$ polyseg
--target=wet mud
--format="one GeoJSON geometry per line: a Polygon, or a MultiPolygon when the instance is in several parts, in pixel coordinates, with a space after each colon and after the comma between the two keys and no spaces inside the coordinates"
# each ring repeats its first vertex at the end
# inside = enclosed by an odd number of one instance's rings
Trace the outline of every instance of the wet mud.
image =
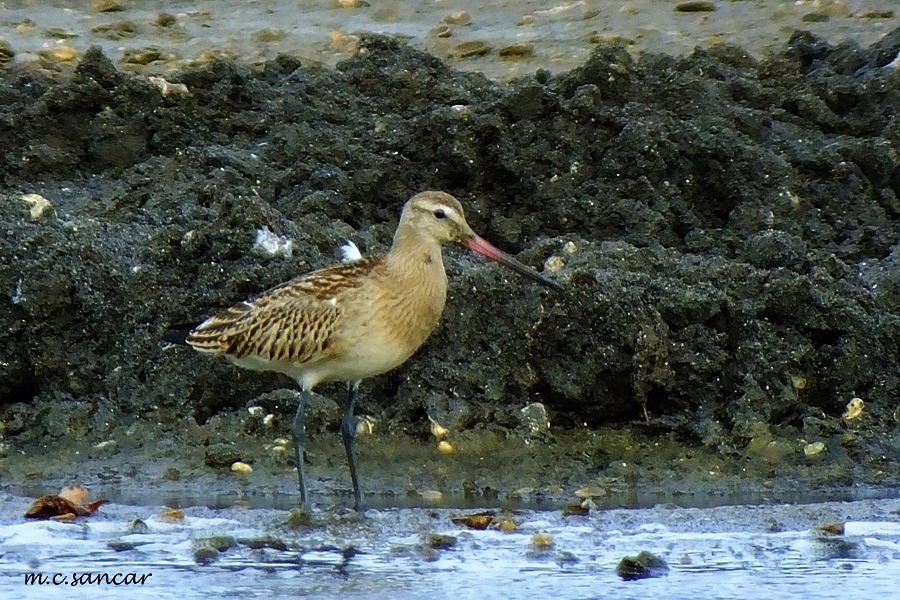
{"type": "MultiPolygon", "coordinates": [[[[898,134],[900,29],[867,48],[796,32],[777,52],[760,59],[725,43],[680,57],[651,53],[636,56],[621,43],[599,43],[582,66],[556,74],[543,70],[505,84],[454,69],[441,59],[390,38],[363,34],[356,54],[329,69],[285,55],[254,65],[215,57],[155,81],[118,69],[99,47],[86,51],[70,77],[59,78],[15,64],[0,76],[0,425],[3,484],[23,486],[86,478],[114,486],[205,486],[217,492],[247,488],[274,495],[294,488],[287,429],[297,401],[290,382],[276,375],[251,373],[157,342],[167,324],[188,321],[339,258],[339,245],[351,238],[366,253],[386,249],[403,202],[417,190],[442,189],[462,199],[470,222],[483,236],[564,285],[562,293],[540,288],[458,251],[445,253],[452,284],[442,325],[422,351],[397,371],[363,383],[360,412],[375,418],[375,432],[360,441],[361,470],[369,496],[390,498],[435,493],[468,497],[566,496],[587,483],[615,490],[640,487],[689,493],[895,484],[898,479],[898,260],[895,245],[900,234],[898,134]],[[257,248],[254,241],[263,229],[293,241],[290,255],[257,248]],[[449,451],[432,435],[429,417],[448,430],[449,451]],[[235,476],[227,466],[236,459],[253,465],[252,476],[235,476]],[[861,413],[846,410],[854,397],[863,400],[861,413]]],[[[341,386],[323,386],[309,417],[314,436],[309,455],[314,494],[344,494],[349,486],[337,433],[341,386]]]]}

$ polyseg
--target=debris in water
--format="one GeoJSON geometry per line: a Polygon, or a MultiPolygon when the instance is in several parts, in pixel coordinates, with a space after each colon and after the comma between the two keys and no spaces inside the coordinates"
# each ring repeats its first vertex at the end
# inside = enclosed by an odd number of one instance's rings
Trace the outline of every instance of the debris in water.
{"type": "Polygon", "coordinates": [[[616,570],[619,577],[626,581],[632,581],[649,578],[666,576],[669,571],[669,567],[666,561],[647,551],[642,551],[637,556],[631,557],[624,557],[619,563],[616,570]]]}
{"type": "Polygon", "coordinates": [[[58,495],[45,495],[38,498],[26,512],[24,516],[28,518],[63,520],[72,520],[79,516],[87,516],[93,514],[102,505],[108,501],[102,498],[86,504],[85,503],[89,495],[87,488],[80,486],[69,486],[62,489],[58,495]]]}

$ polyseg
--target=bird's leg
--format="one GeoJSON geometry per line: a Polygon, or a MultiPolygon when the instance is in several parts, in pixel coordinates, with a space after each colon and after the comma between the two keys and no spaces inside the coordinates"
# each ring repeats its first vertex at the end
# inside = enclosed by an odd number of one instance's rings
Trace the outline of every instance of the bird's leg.
{"type": "Polygon", "coordinates": [[[353,415],[354,407],[358,396],[359,382],[348,382],[348,394],[346,402],[345,411],[341,423],[341,434],[344,447],[346,451],[354,497],[354,509],[359,511],[361,506],[361,493],[356,468],[354,450],[354,441],[357,433],[358,419],[353,415]]]}
{"type": "Polygon", "coordinates": [[[304,387],[302,390],[296,414],[293,423],[292,432],[295,454],[295,460],[298,472],[298,477],[300,496],[302,505],[308,507],[308,497],[305,483],[304,468],[304,453],[306,438],[306,410],[310,395],[310,390],[304,387]]]}

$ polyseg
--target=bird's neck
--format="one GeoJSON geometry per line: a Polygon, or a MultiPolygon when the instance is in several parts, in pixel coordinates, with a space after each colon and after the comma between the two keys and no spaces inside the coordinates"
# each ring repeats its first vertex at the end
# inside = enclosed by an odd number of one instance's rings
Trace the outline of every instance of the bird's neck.
{"type": "Polygon", "coordinates": [[[441,245],[432,239],[424,237],[412,228],[399,227],[395,234],[392,246],[387,256],[387,262],[388,266],[409,274],[425,272],[435,273],[444,271],[442,259],[441,245]]]}

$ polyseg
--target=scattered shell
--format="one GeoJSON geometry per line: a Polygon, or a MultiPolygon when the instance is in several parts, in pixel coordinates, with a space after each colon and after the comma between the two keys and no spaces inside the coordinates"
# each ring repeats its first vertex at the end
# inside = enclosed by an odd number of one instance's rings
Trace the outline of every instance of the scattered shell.
{"type": "Polygon", "coordinates": [[[675,5],[674,10],[677,12],[691,13],[696,12],[712,12],[716,10],[716,5],[712,2],[701,0],[687,0],[689,1],[680,2],[675,5]]]}
{"type": "Polygon", "coordinates": [[[116,441],[112,440],[105,440],[94,445],[93,448],[97,450],[103,450],[108,448],[112,448],[116,446],[116,441]]]}
{"type": "Polygon", "coordinates": [[[443,500],[443,495],[441,491],[437,490],[425,490],[420,493],[421,499],[431,502],[438,502],[443,500]]]}
{"type": "Polygon", "coordinates": [[[118,12],[124,10],[123,3],[118,0],[96,0],[93,4],[94,11],[103,13],[108,12],[118,12]]]}
{"type": "Polygon", "coordinates": [[[588,498],[603,497],[607,497],[607,492],[604,488],[588,485],[589,486],[584,486],[575,491],[575,496],[582,499],[588,498]]]}
{"type": "Polygon", "coordinates": [[[527,405],[520,410],[523,425],[527,430],[530,435],[535,435],[549,430],[550,424],[546,407],[541,402],[535,402],[527,405]]]}
{"type": "Polygon", "coordinates": [[[844,524],[839,522],[834,522],[830,523],[825,523],[817,527],[818,531],[823,534],[839,536],[844,535],[845,529],[844,524]]]}
{"type": "Polygon", "coordinates": [[[446,440],[441,440],[438,445],[438,452],[445,454],[449,454],[454,452],[454,448],[451,443],[446,440]]]}
{"type": "Polygon", "coordinates": [[[91,32],[95,34],[111,40],[117,40],[123,38],[133,37],[137,32],[137,25],[130,20],[116,22],[99,25],[91,29],[91,32]]]}
{"type": "Polygon", "coordinates": [[[503,519],[496,525],[496,529],[503,532],[507,533],[514,532],[518,530],[518,528],[514,520],[510,519],[503,519]]]}
{"type": "Polygon", "coordinates": [[[432,435],[438,439],[442,439],[447,438],[448,430],[439,423],[434,419],[429,416],[428,418],[430,422],[430,430],[432,435]]]}
{"type": "Polygon", "coordinates": [[[501,58],[509,60],[522,59],[533,57],[534,51],[534,46],[531,44],[513,44],[502,47],[498,50],[498,54],[501,58]]]}
{"type": "Polygon", "coordinates": [[[472,529],[477,530],[484,530],[494,521],[494,514],[490,513],[477,513],[479,514],[468,515],[459,517],[455,517],[450,519],[452,523],[472,529]]]}
{"type": "Polygon", "coordinates": [[[436,37],[441,38],[448,38],[452,36],[453,30],[449,25],[445,24],[441,24],[431,29],[430,33],[436,37]]]}
{"type": "Polygon", "coordinates": [[[54,62],[68,62],[75,61],[78,57],[78,53],[76,49],[70,46],[60,46],[58,47],[42,50],[38,52],[39,56],[54,62]]]}
{"type": "Polygon", "coordinates": [[[491,51],[491,46],[485,42],[477,40],[473,41],[469,41],[458,44],[455,49],[455,53],[458,57],[463,59],[483,56],[487,54],[491,51]]]}
{"type": "Polygon", "coordinates": [[[804,453],[807,457],[811,457],[820,454],[825,450],[826,446],[823,442],[816,442],[808,444],[804,447],[804,453]]]}
{"type": "Polygon", "coordinates": [[[271,426],[274,421],[276,415],[272,414],[266,414],[262,421],[264,426],[268,427],[271,426]]]}
{"type": "Polygon", "coordinates": [[[534,549],[540,551],[546,551],[552,548],[555,543],[553,536],[547,533],[538,533],[532,536],[531,544],[534,549]]]}
{"type": "Polygon", "coordinates": [[[140,49],[126,49],[123,53],[122,63],[134,65],[146,65],[159,59],[163,55],[160,49],[153,47],[147,47],[140,49]]]}
{"type": "Polygon", "coordinates": [[[185,515],[183,510],[167,508],[162,511],[159,516],[161,520],[171,522],[180,522],[184,520],[185,515]]]}
{"type": "Polygon", "coordinates": [[[149,528],[145,521],[139,518],[135,518],[129,525],[128,530],[131,533],[140,534],[144,534],[148,532],[149,528]]]}
{"type": "Polygon", "coordinates": [[[55,27],[53,28],[49,28],[45,30],[45,36],[52,39],[66,39],[75,38],[79,36],[74,30],[67,28],[59,28],[55,27]]]}
{"type": "Polygon", "coordinates": [[[38,194],[31,193],[20,196],[20,200],[29,206],[29,213],[28,220],[34,222],[54,213],[54,209],[51,203],[44,197],[38,194]]]}
{"type": "Polygon", "coordinates": [[[330,46],[332,50],[354,54],[358,49],[359,37],[354,35],[348,34],[342,31],[334,31],[329,34],[330,46]]]}
{"type": "Polygon", "coordinates": [[[242,475],[246,475],[252,473],[253,471],[252,467],[248,464],[240,461],[236,461],[231,466],[231,471],[238,474],[242,475]]]}
{"type": "Polygon", "coordinates": [[[367,415],[359,418],[357,422],[357,435],[371,435],[374,433],[377,420],[371,416],[367,415]]]}
{"type": "Polygon", "coordinates": [[[552,274],[556,273],[562,270],[565,266],[565,262],[560,256],[553,255],[546,260],[544,264],[544,270],[552,274]]]}
{"type": "Polygon", "coordinates": [[[569,241],[564,244],[563,249],[563,253],[571,255],[577,253],[577,247],[575,243],[571,241],[569,241]]]}
{"type": "Polygon", "coordinates": [[[255,31],[251,35],[251,40],[258,43],[269,43],[278,42],[284,40],[287,34],[283,29],[277,28],[266,28],[255,31]]]}
{"type": "Polygon", "coordinates": [[[890,19],[895,17],[895,11],[887,9],[871,9],[859,12],[854,15],[856,18],[869,19],[890,19]]]}
{"type": "Polygon", "coordinates": [[[798,390],[802,390],[806,388],[807,382],[806,378],[801,376],[791,376],[791,379],[793,387],[798,390]]]}
{"type": "Polygon", "coordinates": [[[455,11],[445,16],[442,20],[443,22],[452,25],[469,25],[472,21],[472,16],[466,11],[455,11]]]}
{"type": "Polygon", "coordinates": [[[843,418],[848,421],[856,419],[862,416],[865,405],[865,403],[861,398],[855,397],[846,405],[846,410],[843,414],[843,418]]]}

